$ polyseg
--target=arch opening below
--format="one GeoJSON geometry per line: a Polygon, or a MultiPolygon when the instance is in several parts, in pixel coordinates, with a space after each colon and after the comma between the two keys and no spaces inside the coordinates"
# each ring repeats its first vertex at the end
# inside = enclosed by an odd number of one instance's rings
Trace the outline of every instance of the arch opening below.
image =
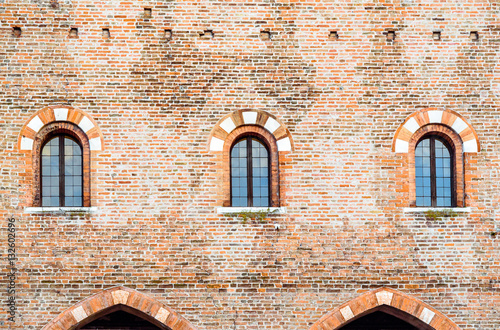
{"type": "Polygon", "coordinates": [[[77,330],[171,330],[171,329],[152,317],[140,311],[125,305],[118,304],[104,310],[84,320],[72,329],[77,330]]]}
{"type": "Polygon", "coordinates": [[[435,329],[414,316],[393,307],[385,305],[381,305],[356,316],[337,330],[417,330],[435,330],[435,329]]]}

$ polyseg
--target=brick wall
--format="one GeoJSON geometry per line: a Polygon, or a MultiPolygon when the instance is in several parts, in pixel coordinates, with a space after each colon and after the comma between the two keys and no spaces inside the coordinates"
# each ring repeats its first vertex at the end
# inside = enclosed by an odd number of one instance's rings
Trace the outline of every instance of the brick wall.
{"type": "Polygon", "coordinates": [[[16,217],[16,307],[16,323],[8,322],[8,277],[0,277],[0,327],[12,329],[41,329],[58,315],[83,300],[114,286],[129,287],[172,309],[198,329],[309,329],[329,312],[377,288],[386,287],[428,304],[462,329],[498,329],[500,322],[500,241],[490,233],[499,227],[500,103],[500,8],[497,1],[304,1],[177,1],[3,0],[0,6],[0,242],[4,248],[0,273],[7,273],[7,218],[16,217]],[[49,106],[69,106],[88,115],[102,136],[102,150],[91,151],[90,205],[97,208],[96,213],[38,214],[24,212],[34,204],[35,175],[31,150],[20,149],[21,133],[32,116],[49,106]],[[411,206],[410,163],[407,154],[393,152],[393,141],[398,128],[411,114],[430,107],[461,115],[475,131],[482,150],[464,154],[464,204],[472,211],[436,221],[422,213],[404,213],[403,208],[411,206]],[[243,109],[268,114],[280,122],[294,144],[292,150],[279,153],[279,204],[287,208],[285,214],[270,216],[261,222],[216,213],[228,198],[224,190],[224,152],[206,148],[220,120],[243,109]],[[470,37],[477,31],[478,41],[470,37]]]}

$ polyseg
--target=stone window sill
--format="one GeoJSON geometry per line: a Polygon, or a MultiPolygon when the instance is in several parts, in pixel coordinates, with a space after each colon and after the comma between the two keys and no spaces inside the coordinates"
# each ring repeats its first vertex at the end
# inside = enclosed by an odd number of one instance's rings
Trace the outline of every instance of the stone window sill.
{"type": "Polygon", "coordinates": [[[286,208],[284,207],[220,207],[218,208],[217,209],[217,213],[220,214],[227,214],[250,213],[260,213],[267,212],[267,214],[282,214],[286,213],[286,208]]]}
{"type": "Polygon", "coordinates": [[[27,207],[23,212],[30,214],[67,214],[82,213],[91,214],[97,212],[97,207],[27,207]]]}
{"type": "Polygon", "coordinates": [[[424,213],[430,211],[449,211],[455,213],[470,213],[472,208],[468,207],[411,207],[409,208],[404,208],[403,211],[405,213],[424,213]]]}

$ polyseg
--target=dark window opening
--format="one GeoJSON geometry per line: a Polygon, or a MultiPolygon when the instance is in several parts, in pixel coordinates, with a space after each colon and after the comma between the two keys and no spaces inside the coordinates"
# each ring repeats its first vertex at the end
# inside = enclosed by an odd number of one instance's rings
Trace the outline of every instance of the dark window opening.
{"type": "Polygon", "coordinates": [[[157,330],[162,329],[137,316],[128,313],[124,311],[118,311],[105,315],[78,329],[83,330],[98,330],[96,329],[105,330],[157,330]]]}
{"type": "Polygon", "coordinates": [[[19,27],[13,27],[13,36],[18,38],[21,37],[22,33],[22,29],[19,27]]]}
{"type": "Polygon", "coordinates": [[[448,143],[436,136],[430,136],[419,141],[415,150],[415,168],[416,202],[416,206],[445,207],[452,207],[456,206],[455,200],[454,181],[454,164],[453,153],[448,143]]]}
{"type": "Polygon", "coordinates": [[[249,136],[240,140],[232,147],[230,155],[231,167],[231,205],[234,207],[270,207],[270,178],[269,155],[268,149],[262,142],[255,138],[249,136]]]}
{"type": "Polygon", "coordinates": [[[58,135],[46,142],[42,148],[41,159],[41,190],[42,206],[55,206],[78,207],[83,206],[83,159],[82,148],[79,143],[67,136],[63,135],[58,135]]]}
{"type": "Polygon", "coordinates": [[[376,311],[353,321],[344,326],[339,329],[342,330],[418,330],[423,328],[416,327],[399,318],[381,311],[376,311]]]}

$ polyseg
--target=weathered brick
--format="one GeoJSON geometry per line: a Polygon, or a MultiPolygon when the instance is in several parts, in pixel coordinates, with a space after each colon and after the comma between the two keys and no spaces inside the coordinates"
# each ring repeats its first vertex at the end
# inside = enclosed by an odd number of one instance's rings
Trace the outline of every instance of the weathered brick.
{"type": "MultiPolygon", "coordinates": [[[[339,308],[348,306],[354,316],[379,308],[376,292],[381,286],[392,292],[391,306],[419,318],[427,307],[425,317],[435,329],[499,329],[500,283],[499,238],[491,235],[499,226],[500,107],[499,1],[468,0],[379,2],[355,1],[90,1],[27,1],[1,0],[0,63],[0,236],[7,259],[7,217],[16,217],[16,323],[7,321],[8,305],[0,306],[0,327],[15,329],[67,329],[77,323],[70,311],[80,305],[90,318],[109,308],[133,309],[153,323],[162,307],[161,321],[174,329],[334,329],[346,324],[339,308]],[[39,152],[42,134],[54,125],[84,142],[86,186],[85,205],[98,208],[96,213],[42,214],[26,213],[25,208],[40,205],[39,152]],[[286,207],[286,214],[271,215],[262,221],[218,214],[216,208],[230,204],[228,144],[240,133],[259,134],[272,142],[272,205],[286,207]],[[472,210],[451,218],[433,219],[422,213],[404,213],[403,208],[415,206],[414,148],[418,134],[431,130],[449,138],[466,152],[457,154],[458,204],[472,210]],[[461,132],[450,133],[458,118],[467,125],[461,132]],[[405,153],[396,152],[398,138],[410,147],[405,153]],[[443,111],[441,122],[435,123],[431,111],[443,111]],[[221,141],[219,150],[210,150],[212,138],[221,141]],[[411,118],[421,131],[411,131],[411,118]],[[475,140],[479,152],[470,152],[475,140]],[[112,294],[121,289],[129,295],[112,294]]],[[[0,301],[6,302],[8,278],[0,277],[0,301]]],[[[2,264],[0,274],[11,272],[6,263],[2,264]]]]}

